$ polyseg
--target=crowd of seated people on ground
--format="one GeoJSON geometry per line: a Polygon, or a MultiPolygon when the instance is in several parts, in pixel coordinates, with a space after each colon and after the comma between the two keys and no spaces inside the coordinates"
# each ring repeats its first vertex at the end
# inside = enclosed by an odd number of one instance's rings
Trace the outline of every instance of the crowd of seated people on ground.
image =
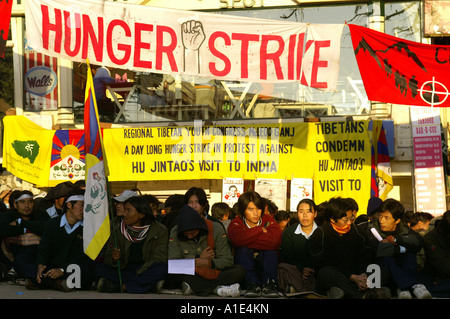
{"type": "Polygon", "coordinates": [[[298,203],[296,213],[279,210],[274,203],[252,190],[244,192],[233,207],[221,202],[215,203],[210,207],[206,193],[202,188],[192,187],[183,194],[173,194],[163,203],[154,196],[135,190],[126,190],[119,194],[111,195],[111,230],[109,239],[95,260],[85,255],[83,245],[83,225],[84,183],[64,182],[50,189],[46,196],[38,198],[29,191],[10,191],[0,206],[0,281],[24,286],[28,289],[54,289],[67,292],[78,289],[112,293],[173,293],[202,296],[215,295],[223,297],[261,297],[271,298],[295,296],[335,299],[385,299],[392,298],[405,299],[450,298],[450,210],[437,217],[425,212],[409,213],[396,199],[371,198],[364,210],[351,198],[335,197],[317,205],[312,199],[303,199],[298,203]],[[169,271],[169,260],[192,260],[193,274],[174,273],[169,271]],[[77,266],[80,277],[76,285],[70,283],[73,265],[77,266]]]}

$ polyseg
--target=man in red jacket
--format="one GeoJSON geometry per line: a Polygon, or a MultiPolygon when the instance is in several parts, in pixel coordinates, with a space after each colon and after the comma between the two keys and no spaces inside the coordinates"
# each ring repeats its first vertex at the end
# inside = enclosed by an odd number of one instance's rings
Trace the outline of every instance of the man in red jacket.
{"type": "Polygon", "coordinates": [[[259,194],[253,191],[249,191],[240,196],[238,202],[238,216],[231,223],[228,228],[228,235],[231,243],[235,250],[235,263],[244,267],[246,271],[245,283],[246,285],[246,292],[243,296],[250,297],[278,297],[278,282],[277,275],[278,251],[281,244],[281,238],[282,232],[280,227],[276,221],[268,214],[262,214],[265,208],[264,201],[259,194]]]}

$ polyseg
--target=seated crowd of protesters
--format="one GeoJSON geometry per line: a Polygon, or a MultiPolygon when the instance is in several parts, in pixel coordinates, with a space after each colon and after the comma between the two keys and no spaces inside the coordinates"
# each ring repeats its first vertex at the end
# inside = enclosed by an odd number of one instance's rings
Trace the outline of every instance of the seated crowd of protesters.
{"type": "Polygon", "coordinates": [[[371,198],[365,210],[361,210],[353,198],[335,197],[317,205],[312,199],[303,199],[298,203],[296,212],[279,211],[275,204],[254,191],[244,192],[232,208],[225,203],[215,203],[210,207],[205,190],[193,186],[184,194],[173,194],[163,204],[153,195],[143,195],[137,190],[127,190],[111,197],[111,235],[96,259],[92,260],[84,253],[83,238],[84,184],[65,182],[53,187],[44,198],[37,198],[29,191],[13,191],[0,209],[0,280],[12,284],[24,285],[28,289],[54,289],[67,292],[78,289],[99,291],[105,293],[161,293],[165,290],[186,295],[233,297],[258,297],[275,298],[293,294],[333,299],[387,299],[392,298],[405,299],[450,298],[450,210],[437,217],[425,212],[408,213],[398,200],[371,198]],[[169,260],[192,261],[192,274],[169,272],[169,260]]]}

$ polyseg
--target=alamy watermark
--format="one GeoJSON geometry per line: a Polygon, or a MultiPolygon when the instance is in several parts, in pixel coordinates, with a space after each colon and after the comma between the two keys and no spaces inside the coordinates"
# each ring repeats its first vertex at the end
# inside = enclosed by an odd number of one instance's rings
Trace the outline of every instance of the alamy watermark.
{"type": "Polygon", "coordinates": [[[367,287],[370,289],[377,288],[381,288],[381,270],[379,265],[375,264],[369,264],[366,270],[367,275],[368,273],[367,282],[367,287]]]}
{"type": "Polygon", "coordinates": [[[73,289],[80,289],[81,287],[81,269],[79,265],[75,264],[71,264],[67,266],[66,273],[70,273],[71,274],[67,277],[66,281],[68,288],[73,289]]]}

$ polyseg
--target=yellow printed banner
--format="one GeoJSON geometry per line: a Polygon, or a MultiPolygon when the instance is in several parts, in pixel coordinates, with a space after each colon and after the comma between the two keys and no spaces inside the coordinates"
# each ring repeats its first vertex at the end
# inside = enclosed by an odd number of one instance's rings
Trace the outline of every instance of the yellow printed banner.
{"type": "Polygon", "coordinates": [[[369,121],[347,121],[345,122],[324,122],[314,123],[316,134],[315,139],[310,139],[309,143],[312,156],[314,160],[314,199],[317,204],[337,196],[354,198],[358,204],[360,213],[366,213],[367,204],[370,197],[371,175],[371,143],[368,131],[369,121]]]}
{"type": "MultiPolygon", "coordinates": [[[[261,178],[285,179],[304,178],[313,179],[314,198],[317,204],[336,196],[351,197],[357,201],[361,212],[365,212],[370,194],[371,160],[371,143],[368,131],[369,121],[294,123],[202,126],[200,121],[192,126],[125,128],[103,129],[104,147],[110,172],[109,181],[193,180],[210,179],[239,178],[250,180],[261,178]]],[[[4,167],[18,177],[42,187],[50,185],[49,176],[52,148],[52,141],[55,131],[42,128],[23,116],[8,116],[4,118],[5,125],[4,148],[4,167]]]]}
{"type": "Polygon", "coordinates": [[[44,187],[48,185],[49,179],[51,152],[52,154],[52,141],[55,131],[46,129],[36,124],[24,116],[6,116],[3,120],[5,128],[4,131],[3,157],[3,164],[4,168],[16,176],[35,185],[44,187]]]}
{"type": "Polygon", "coordinates": [[[110,171],[109,181],[130,180],[144,181],[151,180],[212,179],[222,179],[223,177],[253,179],[257,176],[263,178],[284,178],[291,179],[293,172],[300,171],[302,175],[311,178],[313,174],[313,167],[308,159],[308,151],[306,147],[308,136],[308,127],[303,124],[274,124],[261,126],[248,125],[208,126],[195,125],[190,127],[139,128],[109,129],[104,129],[104,137],[105,149],[107,158],[114,159],[109,165],[110,171]]]}

